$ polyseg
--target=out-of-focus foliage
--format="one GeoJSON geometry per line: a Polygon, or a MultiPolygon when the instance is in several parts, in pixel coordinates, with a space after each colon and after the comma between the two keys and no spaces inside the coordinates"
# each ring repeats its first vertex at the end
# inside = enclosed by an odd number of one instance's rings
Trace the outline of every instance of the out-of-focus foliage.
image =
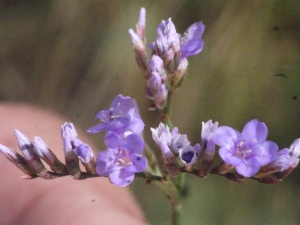
{"type": "MultiPolygon", "coordinates": [[[[219,121],[221,125],[227,125],[241,129],[247,121],[256,118],[267,123],[269,130],[269,139],[277,142],[280,148],[288,147],[294,139],[300,137],[300,8],[300,2],[296,0],[287,1],[279,0],[255,0],[249,1],[231,0],[227,1],[207,0],[154,1],[150,0],[137,1],[55,0],[36,0],[26,1],[0,0],[0,98],[5,101],[18,101],[39,104],[57,111],[65,115],[85,129],[92,125],[97,111],[108,107],[111,100],[118,94],[129,95],[137,100],[142,116],[146,123],[145,138],[150,136],[149,127],[158,127],[158,113],[146,110],[150,103],[144,96],[145,81],[136,65],[127,29],[135,27],[140,7],[145,7],[147,11],[146,33],[149,42],[155,39],[157,25],[171,16],[180,34],[191,24],[201,20],[207,26],[204,35],[205,46],[201,54],[189,59],[189,74],[183,85],[175,95],[173,121],[182,133],[187,133],[192,144],[200,141],[201,122],[210,119],[219,121]]],[[[267,186],[249,180],[242,184],[236,184],[218,177],[211,176],[204,180],[189,176],[187,194],[183,207],[183,224],[299,224],[300,206],[299,192],[300,169],[297,169],[279,185],[267,186]]],[[[169,223],[169,210],[167,201],[153,184],[146,188],[142,181],[135,181],[133,187],[149,221],[154,224],[161,225],[169,223]]],[[[92,136],[101,150],[104,146],[99,136],[92,136]]],[[[154,142],[147,138],[150,145],[154,146],[154,142]]]]}

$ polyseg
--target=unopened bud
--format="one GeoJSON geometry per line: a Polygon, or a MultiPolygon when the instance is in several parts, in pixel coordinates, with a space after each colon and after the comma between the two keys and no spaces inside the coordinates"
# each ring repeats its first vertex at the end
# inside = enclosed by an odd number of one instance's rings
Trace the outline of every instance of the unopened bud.
{"type": "Polygon", "coordinates": [[[19,169],[24,173],[29,175],[29,177],[36,177],[36,174],[31,170],[30,169],[27,165],[26,160],[18,153],[12,149],[9,148],[1,144],[0,145],[0,152],[2,152],[5,157],[19,169]]]}
{"type": "Polygon", "coordinates": [[[58,160],[54,153],[50,150],[45,142],[39,137],[34,137],[33,144],[33,148],[36,154],[48,164],[53,172],[60,173],[67,173],[65,165],[58,160]]]}

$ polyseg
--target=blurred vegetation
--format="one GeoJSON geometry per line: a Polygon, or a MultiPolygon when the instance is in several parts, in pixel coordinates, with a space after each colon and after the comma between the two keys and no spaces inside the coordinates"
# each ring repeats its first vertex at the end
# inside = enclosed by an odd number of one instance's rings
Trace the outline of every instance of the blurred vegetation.
{"type": "MultiPolygon", "coordinates": [[[[118,94],[129,95],[137,100],[142,116],[146,123],[145,135],[149,143],[154,146],[150,138],[149,127],[156,127],[158,123],[158,112],[146,110],[151,103],[144,96],[144,88],[145,82],[136,65],[128,33],[128,28],[134,28],[137,21],[140,7],[145,7],[147,11],[147,24],[146,28],[148,43],[156,38],[156,26],[162,21],[171,17],[179,33],[183,33],[188,26],[197,21],[202,21],[207,26],[204,35],[205,46],[201,54],[189,59],[189,74],[182,87],[176,94],[174,100],[173,121],[182,133],[187,133],[191,142],[196,143],[200,141],[201,122],[210,119],[219,121],[221,125],[228,125],[241,130],[245,123],[254,118],[267,123],[269,130],[269,139],[277,142],[280,148],[288,147],[292,141],[300,136],[300,1],[296,0],[229,0],[225,1],[209,0],[184,0],[172,1],[144,0],[140,1],[94,0],[0,0],[0,100],[6,101],[24,102],[41,105],[59,112],[84,129],[94,124],[93,118],[99,110],[107,108],[114,97],[118,94]]],[[[211,176],[204,180],[189,176],[187,180],[188,184],[187,197],[184,201],[182,224],[242,224],[246,225],[259,224],[300,224],[300,170],[299,168],[279,185],[267,186],[248,180],[243,184],[233,183],[218,177],[211,176]]],[[[132,187],[148,219],[152,224],[161,225],[169,224],[169,209],[167,201],[161,192],[153,185],[146,187],[142,180],[136,180],[132,187]]],[[[104,148],[101,138],[97,135],[92,135],[100,150],[104,148]]]]}

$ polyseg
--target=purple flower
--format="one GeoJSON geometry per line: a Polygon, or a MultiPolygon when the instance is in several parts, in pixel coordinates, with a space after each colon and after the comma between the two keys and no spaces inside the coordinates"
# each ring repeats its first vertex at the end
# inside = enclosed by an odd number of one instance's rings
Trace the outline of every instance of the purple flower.
{"type": "Polygon", "coordinates": [[[73,124],[68,122],[66,122],[62,125],[61,130],[61,134],[63,141],[64,148],[64,152],[67,153],[72,152],[72,151],[74,148],[74,141],[75,141],[77,137],[77,133],[75,128],[73,124]]]}
{"type": "Polygon", "coordinates": [[[276,158],[277,154],[278,147],[275,143],[270,141],[266,141],[268,131],[265,123],[260,122],[256,119],[247,123],[241,133],[231,128],[226,126],[222,126],[216,129],[213,139],[216,144],[220,146],[219,153],[221,157],[226,164],[235,166],[237,172],[242,175],[246,177],[250,177],[257,173],[261,166],[265,166],[271,162],[276,158]]]}
{"type": "Polygon", "coordinates": [[[171,22],[171,18],[170,18],[166,21],[161,21],[163,22],[159,25],[157,30],[158,36],[156,43],[156,45],[159,55],[161,55],[168,51],[172,49],[174,52],[174,48],[178,48],[179,46],[180,38],[179,40],[179,35],[176,31],[176,29],[172,21],[171,22]]]}
{"type": "Polygon", "coordinates": [[[167,80],[167,74],[163,66],[163,62],[161,58],[159,56],[155,55],[153,55],[151,60],[149,60],[148,65],[149,72],[150,76],[148,77],[151,77],[151,75],[153,72],[157,72],[159,74],[161,81],[161,83],[165,83],[167,80]]]}
{"type": "Polygon", "coordinates": [[[136,25],[136,28],[137,34],[141,39],[144,43],[145,41],[145,28],[146,16],[146,12],[145,8],[141,8],[138,22],[136,25]]]}
{"type": "Polygon", "coordinates": [[[190,143],[187,138],[187,135],[183,135],[178,132],[178,128],[177,127],[173,128],[172,132],[170,132],[170,130],[168,126],[162,123],[160,123],[158,128],[154,129],[155,128],[151,128],[152,134],[152,136],[154,140],[161,150],[163,155],[163,156],[167,157],[171,155],[176,155],[176,157],[179,153],[179,150],[184,148],[185,147],[190,145],[190,143]]]}
{"type": "Polygon", "coordinates": [[[182,38],[181,39],[180,44],[181,58],[184,58],[195,55],[201,52],[203,48],[204,43],[205,42],[201,39],[205,28],[204,24],[201,22],[197,22],[193,24],[185,31],[185,32],[182,38]]]}
{"type": "Polygon", "coordinates": [[[290,167],[291,163],[292,162],[291,157],[289,154],[289,149],[285,148],[277,152],[277,156],[275,160],[274,160],[266,166],[262,167],[258,174],[254,175],[257,177],[263,177],[269,174],[271,174],[277,172],[282,172],[290,167]]]}
{"type": "Polygon", "coordinates": [[[36,136],[33,140],[33,146],[34,152],[48,164],[54,163],[56,159],[54,156],[54,155],[49,149],[47,145],[42,139],[42,138],[36,136]]]}
{"type": "Polygon", "coordinates": [[[292,143],[290,147],[289,151],[288,155],[289,154],[291,158],[290,167],[294,169],[299,163],[300,151],[300,138],[297,139],[292,143]]]}
{"type": "Polygon", "coordinates": [[[147,163],[147,158],[141,155],[144,147],[144,141],[139,135],[135,134],[131,134],[124,138],[124,140],[119,137],[116,133],[109,131],[105,136],[104,140],[107,146],[107,150],[98,153],[96,161],[96,171],[99,176],[109,176],[110,181],[116,185],[123,187],[129,185],[133,181],[135,173],[145,170],[147,163]]]}
{"type": "Polygon", "coordinates": [[[185,147],[180,149],[179,151],[179,155],[182,162],[184,163],[186,170],[191,171],[192,169],[193,164],[197,161],[198,156],[199,156],[201,151],[201,147],[200,144],[196,144],[194,147],[190,145],[185,146],[185,147]]]}
{"type": "Polygon", "coordinates": [[[212,138],[218,126],[218,122],[212,123],[212,120],[210,120],[206,122],[207,123],[202,122],[202,130],[201,135],[202,143],[202,147],[206,154],[214,155],[215,151],[215,144],[212,138]]]}
{"type": "Polygon", "coordinates": [[[84,143],[82,143],[78,138],[75,142],[76,149],[75,147],[74,152],[81,161],[87,163],[93,160],[94,155],[92,150],[90,146],[84,143]]]}
{"type": "Polygon", "coordinates": [[[121,134],[127,131],[138,134],[141,134],[144,128],[144,123],[140,117],[140,114],[136,103],[133,99],[129,97],[125,97],[122,95],[117,95],[113,100],[111,104],[109,109],[100,111],[96,116],[97,119],[100,119],[100,123],[88,129],[87,132],[92,133],[97,133],[105,130],[108,131],[112,131],[118,134],[121,134]]]}

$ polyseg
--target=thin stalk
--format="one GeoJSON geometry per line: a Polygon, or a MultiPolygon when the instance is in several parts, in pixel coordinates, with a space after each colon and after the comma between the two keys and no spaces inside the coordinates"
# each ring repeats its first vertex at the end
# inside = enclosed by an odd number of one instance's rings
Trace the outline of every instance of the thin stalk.
{"type": "Polygon", "coordinates": [[[173,129],[173,125],[171,120],[172,108],[172,97],[173,93],[171,90],[168,94],[167,100],[167,104],[165,108],[161,110],[161,119],[163,123],[168,125],[170,129],[173,129]]]}

